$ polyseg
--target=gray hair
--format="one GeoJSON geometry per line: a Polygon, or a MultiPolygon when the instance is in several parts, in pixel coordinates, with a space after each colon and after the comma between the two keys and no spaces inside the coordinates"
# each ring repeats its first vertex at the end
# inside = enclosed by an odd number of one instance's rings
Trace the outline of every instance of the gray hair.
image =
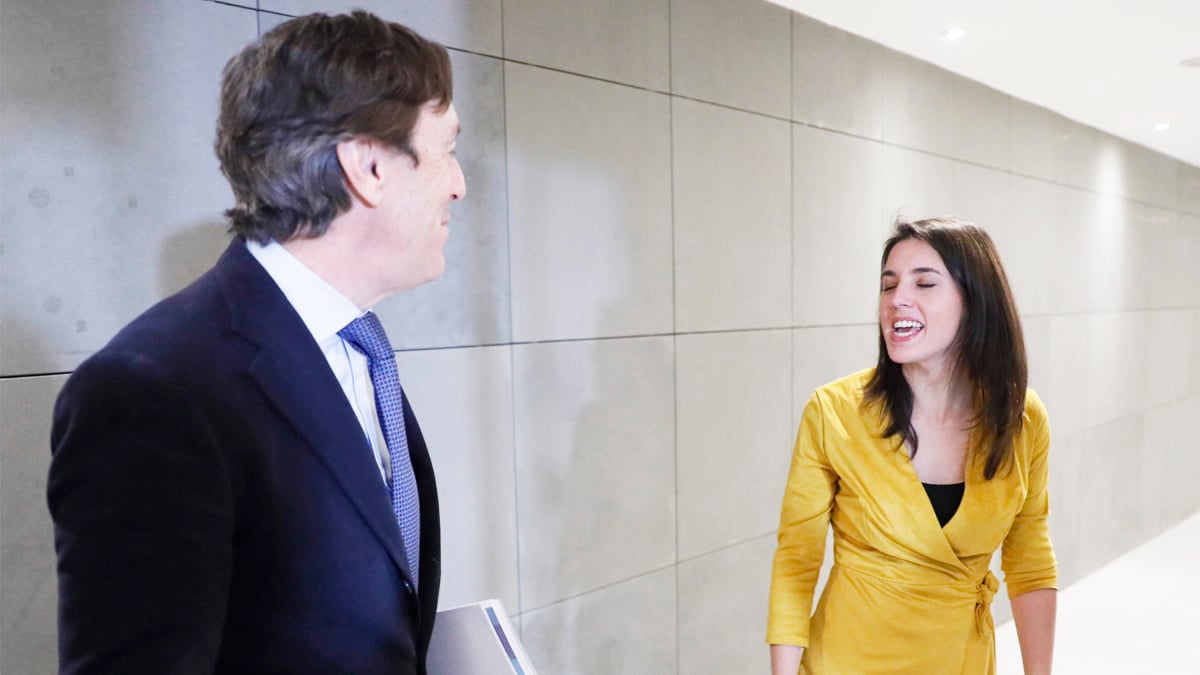
{"type": "Polygon", "coordinates": [[[447,50],[399,24],[387,22],[360,10],[350,15],[313,14],[282,23],[229,61],[224,70],[215,148],[222,170],[233,191],[237,204],[226,212],[232,232],[259,243],[322,236],[336,217],[351,207],[351,198],[337,155],[337,144],[357,137],[373,139],[417,159],[409,141],[423,105],[434,101],[440,110],[449,107],[452,95],[452,76],[447,50]]]}

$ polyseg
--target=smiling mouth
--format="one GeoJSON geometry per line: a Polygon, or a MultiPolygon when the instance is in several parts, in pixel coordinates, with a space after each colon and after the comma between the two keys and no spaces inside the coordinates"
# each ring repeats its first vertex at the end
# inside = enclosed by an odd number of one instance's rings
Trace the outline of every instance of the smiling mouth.
{"type": "Polygon", "coordinates": [[[899,338],[905,338],[914,335],[923,330],[924,326],[922,323],[911,320],[899,320],[892,323],[892,331],[895,336],[899,338]]]}

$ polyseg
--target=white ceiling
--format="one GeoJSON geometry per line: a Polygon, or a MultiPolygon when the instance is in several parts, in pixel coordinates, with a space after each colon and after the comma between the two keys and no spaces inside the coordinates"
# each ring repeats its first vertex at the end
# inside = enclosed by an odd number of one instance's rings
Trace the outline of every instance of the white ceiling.
{"type": "Polygon", "coordinates": [[[837,0],[770,0],[822,22],[937,65],[1080,122],[1143,145],[1200,167],[1200,67],[1182,67],[1181,61],[1200,57],[1200,0],[837,0]],[[961,27],[967,34],[956,42],[944,39],[941,34],[950,27],[961,27]],[[1171,124],[1166,132],[1153,129],[1160,121],[1171,124]]]}

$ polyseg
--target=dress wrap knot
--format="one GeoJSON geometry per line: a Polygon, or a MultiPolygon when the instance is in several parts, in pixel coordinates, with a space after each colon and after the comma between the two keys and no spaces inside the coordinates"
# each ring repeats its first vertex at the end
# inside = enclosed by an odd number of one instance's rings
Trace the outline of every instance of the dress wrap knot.
{"type": "Polygon", "coordinates": [[[999,582],[989,569],[983,580],[978,584],[975,611],[977,629],[981,635],[987,635],[994,632],[994,620],[990,608],[991,602],[999,587],[999,582]]]}

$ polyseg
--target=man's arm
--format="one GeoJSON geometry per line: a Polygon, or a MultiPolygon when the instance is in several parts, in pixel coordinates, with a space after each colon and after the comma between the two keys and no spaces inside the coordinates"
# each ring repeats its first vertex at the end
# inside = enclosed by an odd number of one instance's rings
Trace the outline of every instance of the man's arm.
{"type": "Polygon", "coordinates": [[[231,573],[232,496],[212,432],[190,394],[157,365],[141,356],[105,353],[85,363],[67,383],[56,404],[51,442],[53,453],[48,482],[48,502],[55,526],[59,587],[60,669],[62,673],[212,673],[221,638],[231,573]]]}

